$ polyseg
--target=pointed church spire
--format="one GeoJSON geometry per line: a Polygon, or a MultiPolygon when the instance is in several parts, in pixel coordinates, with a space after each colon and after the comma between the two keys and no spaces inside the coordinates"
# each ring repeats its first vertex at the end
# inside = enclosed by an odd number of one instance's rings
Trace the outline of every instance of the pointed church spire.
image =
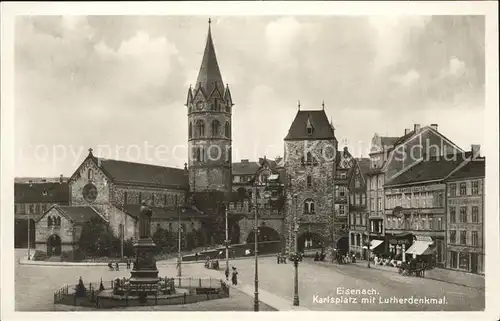
{"type": "Polygon", "coordinates": [[[216,56],[213,42],[211,32],[211,19],[209,19],[209,23],[207,39],[203,57],[197,80],[197,85],[195,89],[202,88],[206,95],[210,95],[216,86],[221,94],[224,92],[224,85],[218,64],[216,56]]]}

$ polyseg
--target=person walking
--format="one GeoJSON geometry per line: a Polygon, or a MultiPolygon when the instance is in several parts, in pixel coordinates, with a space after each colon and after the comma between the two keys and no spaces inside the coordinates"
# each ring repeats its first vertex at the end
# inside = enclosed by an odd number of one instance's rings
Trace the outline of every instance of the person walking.
{"type": "Polygon", "coordinates": [[[232,283],[233,285],[237,285],[237,277],[238,273],[235,267],[233,265],[232,270],[233,268],[232,275],[232,283]]]}
{"type": "Polygon", "coordinates": [[[119,264],[117,260],[115,263],[115,270],[118,271],[119,271],[119,264]]]}
{"type": "Polygon", "coordinates": [[[225,273],[226,281],[230,280],[229,279],[230,270],[229,272],[229,266],[227,266],[225,270],[225,273]]]}

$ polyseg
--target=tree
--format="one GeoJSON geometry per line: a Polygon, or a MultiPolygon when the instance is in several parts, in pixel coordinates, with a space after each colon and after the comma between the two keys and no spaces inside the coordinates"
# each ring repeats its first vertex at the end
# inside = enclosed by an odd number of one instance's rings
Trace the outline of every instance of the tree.
{"type": "Polygon", "coordinates": [[[79,242],[79,248],[88,255],[97,256],[116,256],[120,251],[121,244],[119,239],[115,237],[109,225],[107,224],[99,218],[94,218],[84,224],[79,242]]]}

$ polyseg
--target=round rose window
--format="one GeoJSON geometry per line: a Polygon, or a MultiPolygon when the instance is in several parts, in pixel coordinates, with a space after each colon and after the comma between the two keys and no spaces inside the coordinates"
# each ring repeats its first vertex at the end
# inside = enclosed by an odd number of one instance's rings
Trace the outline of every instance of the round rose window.
{"type": "Polygon", "coordinates": [[[91,183],[88,184],[83,187],[83,196],[86,201],[90,203],[94,202],[96,200],[98,193],[98,191],[95,185],[91,183]]]}

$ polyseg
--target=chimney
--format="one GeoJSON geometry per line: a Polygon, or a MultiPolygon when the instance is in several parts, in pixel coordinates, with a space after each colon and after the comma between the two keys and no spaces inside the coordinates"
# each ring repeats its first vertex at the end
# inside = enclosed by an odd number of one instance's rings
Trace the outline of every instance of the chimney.
{"type": "Polygon", "coordinates": [[[414,124],[414,131],[417,132],[420,130],[420,124],[414,124]]]}
{"type": "Polygon", "coordinates": [[[471,147],[472,157],[473,159],[476,158],[480,157],[480,145],[478,144],[472,144],[471,147]]]}
{"type": "Polygon", "coordinates": [[[430,126],[433,130],[438,131],[438,124],[431,124],[430,126]]]}
{"type": "Polygon", "coordinates": [[[405,135],[409,134],[410,132],[410,128],[405,128],[405,135]]]}
{"type": "Polygon", "coordinates": [[[187,171],[188,170],[187,163],[184,163],[184,170],[187,171]]]}
{"type": "Polygon", "coordinates": [[[59,182],[60,180],[60,183],[63,183],[64,181],[62,173],[60,176],[59,182]]]}

